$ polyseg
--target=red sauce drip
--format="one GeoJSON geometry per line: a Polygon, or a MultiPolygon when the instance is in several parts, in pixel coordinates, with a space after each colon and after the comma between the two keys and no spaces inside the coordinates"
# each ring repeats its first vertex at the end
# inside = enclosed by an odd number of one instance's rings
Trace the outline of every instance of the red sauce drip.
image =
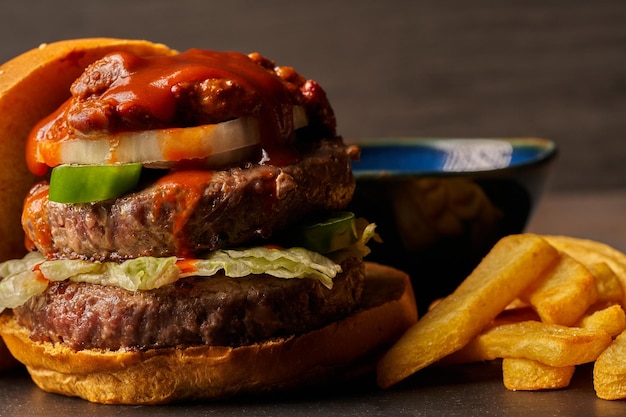
{"type": "Polygon", "coordinates": [[[177,247],[177,251],[182,257],[192,252],[184,238],[185,234],[185,228],[189,220],[201,198],[204,184],[210,181],[213,174],[211,171],[193,170],[184,170],[180,171],[173,171],[158,180],[159,187],[160,191],[159,196],[154,198],[154,216],[158,218],[164,207],[171,207],[175,205],[179,208],[171,211],[173,217],[173,228],[172,233],[176,237],[177,247]]]}
{"type": "Polygon", "coordinates": [[[43,247],[48,247],[52,244],[51,231],[45,214],[48,201],[48,194],[49,188],[46,183],[39,183],[31,189],[25,199],[24,208],[22,215],[22,223],[25,233],[25,246],[28,250],[32,250],[36,249],[34,242],[43,247]]]}
{"type": "MultiPolygon", "coordinates": [[[[48,170],[48,165],[39,161],[38,156],[39,150],[39,146],[45,146],[49,142],[44,142],[53,131],[60,136],[66,136],[66,128],[61,131],[55,127],[55,121],[63,115],[63,111],[67,102],[48,117],[38,122],[34,127],[26,141],[26,160],[27,166],[31,172],[37,176],[44,176],[48,170]]],[[[54,166],[58,165],[59,155],[55,153],[52,161],[49,162],[50,166],[54,166]]]]}
{"type": "MultiPolygon", "coordinates": [[[[278,165],[284,165],[296,162],[298,155],[290,144],[294,133],[293,118],[293,105],[290,93],[282,81],[271,71],[256,63],[244,54],[233,52],[220,52],[191,49],[175,56],[139,57],[125,53],[116,53],[116,59],[123,59],[123,66],[127,73],[117,78],[108,89],[99,95],[99,99],[115,104],[116,110],[124,119],[124,113],[133,112],[140,108],[170,127],[174,127],[177,113],[176,99],[174,91],[177,84],[212,79],[223,79],[230,80],[261,97],[261,104],[256,115],[259,120],[262,151],[257,162],[278,165]]],[[[67,102],[56,112],[41,122],[31,133],[27,147],[28,165],[33,172],[39,175],[45,170],[36,159],[37,141],[58,140],[67,134],[68,130],[67,123],[57,119],[66,117],[66,109],[71,103],[67,102]],[[37,131],[43,128],[51,130],[42,134],[37,131]],[[55,126],[50,128],[50,121],[55,121],[55,126]]]]}
{"type": "Polygon", "coordinates": [[[179,187],[183,189],[189,190],[190,193],[195,193],[200,195],[203,189],[204,185],[210,181],[213,175],[212,171],[188,169],[190,170],[171,171],[156,182],[161,186],[168,186],[179,187]]]}
{"type": "Polygon", "coordinates": [[[177,260],[176,265],[178,266],[182,273],[187,273],[189,274],[197,272],[197,268],[195,264],[195,259],[189,258],[182,258],[177,260]]]}
{"type": "Polygon", "coordinates": [[[41,271],[40,266],[40,264],[37,264],[32,270],[32,271],[35,275],[35,279],[39,281],[44,283],[48,283],[49,281],[44,275],[41,271]]]}

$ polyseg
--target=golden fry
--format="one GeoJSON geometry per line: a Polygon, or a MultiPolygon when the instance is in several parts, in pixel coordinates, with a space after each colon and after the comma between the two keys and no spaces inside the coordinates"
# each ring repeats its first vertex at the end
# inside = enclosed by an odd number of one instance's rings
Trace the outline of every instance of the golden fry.
{"type": "Polygon", "coordinates": [[[594,361],[611,342],[611,336],[603,330],[576,328],[533,321],[518,322],[494,327],[479,335],[461,350],[446,358],[444,363],[460,363],[477,362],[502,358],[523,358],[535,360],[551,366],[558,367],[576,365],[594,361]]]}
{"type": "Polygon", "coordinates": [[[624,290],[618,276],[608,264],[604,262],[599,262],[588,266],[589,270],[596,279],[596,284],[598,296],[597,304],[603,306],[611,305],[617,303],[621,304],[625,296],[624,290]]]}
{"type": "Polygon", "coordinates": [[[593,329],[604,330],[613,337],[614,337],[626,330],[626,315],[622,307],[616,304],[594,312],[591,314],[583,318],[577,326],[588,329],[593,329]]]}
{"type": "Polygon", "coordinates": [[[599,356],[594,365],[593,374],[594,388],[598,397],[602,399],[611,400],[622,399],[626,398],[626,331],[619,335],[607,349],[599,356]]]}
{"type": "Polygon", "coordinates": [[[543,272],[558,260],[560,254],[542,238],[536,235],[522,234],[508,236],[500,240],[473,271],[452,294],[444,299],[428,312],[397,341],[378,363],[377,372],[378,384],[385,389],[419,370],[460,349],[468,343],[477,335],[527,287],[541,276],[543,272]]]}
{"type": "Polygon", "coordinates": [[[525,301],[524,301],[519,298],[517,298],[511,302],[505,309],[506,310],[512,310],[522,308],[529,307],[529,304],[525,301]]]}
{"type": "Polygon", "coordinates": [[[564,253],[555,266],[546,272],[545,276],[527,289],[522,298],[527,300],[537,312],[543,322],[563,325],[567,326],[574,325],[597,300],[598,296],[595,278],[583,264],[564,253]]]}
{"type": "MultiPolygon", "coordinates": [[[[592,265],[604,262],[613,270],[620,282],[623,289],[626,288],[626,254],[604,243],[591,240],[567,236],[557,235],[545,235],[544,238],[553,246],[557,249],[570,255],[590,268],[592,265]]],[[[620,303],[626,309],[626,290],[623,290],[624,294],[620,303]]]]}
{"type": "Polygon", "coordinates": [[[513,391],[522,390],[545,390],[565,388],[569,385],[575,370],[575,366],[553,367],[537,361],[521,358],[504,358],[502,362],[503,382],[506,388],[513,391]]]}
{"type": "Polygon", "coordinates": [[[515,308],[508,308],[498,315],[497,317],[489,327],[493,327],[504,324],[508,324],[534,320],[535,321],[540,321],[540,319],[536,312],[530,307],[519,307],[515,308]]]}

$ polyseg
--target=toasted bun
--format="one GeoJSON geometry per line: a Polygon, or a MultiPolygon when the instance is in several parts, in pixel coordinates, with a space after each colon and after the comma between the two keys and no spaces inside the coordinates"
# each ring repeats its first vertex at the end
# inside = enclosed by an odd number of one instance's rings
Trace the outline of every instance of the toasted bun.
{"type": "Polygon", "coordinates": [[[34,382],[45,391],[81,397],[92,402],[119,404],[159,404],[188,399],[221,399],[240,393],[256,393],[271,390],[291,388],[350,376],[373,370],[376,359],[418,319],[414,295],[408,276],[401,271],[374,263],[366,263],[366,285],[361,309],[350,317],[303,335],[236,348],[226,347],[201,347],[156,349],[145,351],[107,351],[87,350],[75,352],[59,344],[33,342],[29,337],[29,332],[17,324],[9,312],[0,317],[0,333],[10,350],[20,362],[25,364],[34,382]]]}
{"type": "MultiPolygon", "coordinates": [[[[25,153],[26,138],[33,126],[41,119],[51,113],[70,96],[69,88],[72,82],[81,74],[85,67],[108,53],[115,51],[125,51],[143,55],[170,55],[177,52],[163,45],[141,40],[128,40],[108,38],[90,38],[63,41],[42,45],[19,56],[5,63],[0,66],[0,151],[2,166],[0,173],[0,234],[0,261],[22,257],[26,252],[20,218],[22,213],[23,200],[35,179],[26,166],[25,153]]],[[[0,343],[0,369],[10,367],[15,361],[6,356],[6,351],[0,343]]]]}

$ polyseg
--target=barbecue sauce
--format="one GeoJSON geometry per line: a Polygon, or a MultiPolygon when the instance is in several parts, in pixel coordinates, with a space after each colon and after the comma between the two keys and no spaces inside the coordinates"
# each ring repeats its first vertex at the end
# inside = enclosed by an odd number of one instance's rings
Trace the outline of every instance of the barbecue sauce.
{"type": "Polygon", "coordinates": [[[47,213],[45,206],[48,202],[48,192],[49,188],[47,184],[42,182],[35,185],[30,191],[25,199],[24,210],[22,216],[22,223],[25,233],[25,247],[29,250],[36,250],[36,243],[43,247],[50,247],[52,244],[52,239],[51,230],[45,213],[47,213]]]}

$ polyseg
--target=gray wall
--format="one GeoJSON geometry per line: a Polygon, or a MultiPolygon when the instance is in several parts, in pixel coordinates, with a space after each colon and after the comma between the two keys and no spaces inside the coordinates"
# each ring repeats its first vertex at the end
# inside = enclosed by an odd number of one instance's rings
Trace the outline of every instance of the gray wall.
{"type": "Polygon", "coordinates": [[[347,137],[370,136],[446,136],[451,137],[540,136],[554,139],[562,148],[551,183],[554,190],[626,186],[626,165],[623,154],[626,131],[626,1],[549,0],[453,0],[375,1],[371,0],[259,1],[231,0],[212,3],[205,0],[110,0],[93,2],[73,0],[21,0],[4,7],[0,14],[0,62],[44,42],[76,37],[107,36],[148,39],[163,42],[181,50],[193,47],[222,50],[258,51],[281,64],[292,65],[303,74],[320,82],[326,88],[337,114],[340,132],[347,137]]]}

